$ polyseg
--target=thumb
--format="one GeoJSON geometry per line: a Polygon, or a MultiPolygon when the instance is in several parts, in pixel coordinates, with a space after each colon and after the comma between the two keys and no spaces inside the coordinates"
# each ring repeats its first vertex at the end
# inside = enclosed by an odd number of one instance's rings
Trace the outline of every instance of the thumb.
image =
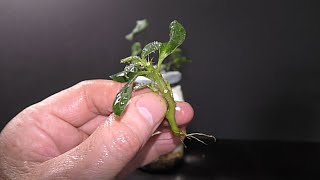
{"type": "Polygon", "coordinates": [[[43,167],[46,177],[67,177],[72,179],[78,177],[92,179],[101,178],[114,179],[121,170],[130,163],[130,162],[144,145],[162,121],[164,118],[166,110],[166,104],[163,98],[154,93],[146,93],[135,96],[131,99],[129,104],[122,116],[118,117],[113,114],[108,117],[104,124],[98,127],[94,133],[78,146],[71,150],[55,158],[44,163],[43,167]]]}

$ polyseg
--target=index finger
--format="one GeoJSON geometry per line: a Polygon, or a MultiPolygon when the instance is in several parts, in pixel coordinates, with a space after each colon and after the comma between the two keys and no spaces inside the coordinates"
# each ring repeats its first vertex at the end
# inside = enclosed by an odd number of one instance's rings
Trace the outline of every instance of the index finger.
{"type": "Polygon", "coordinates": [[[125,84],[109,80],[87,80],[79,83],[69,88],[58,93],[53,95],[39,103],[38,105],[43,107],[51,114],[67,122],[75,127],[79,127],[81,126],[90,120],[98,116],[109,116],[112,112],[112,107],[113,101],[115,97],[118,92],[125,84]]]}

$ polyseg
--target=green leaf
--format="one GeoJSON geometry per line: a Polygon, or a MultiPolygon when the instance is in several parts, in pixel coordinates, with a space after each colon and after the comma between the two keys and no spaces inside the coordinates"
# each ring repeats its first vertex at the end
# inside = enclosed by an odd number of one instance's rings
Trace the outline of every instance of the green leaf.
{"type": "Polygon", "coordinates": [[[126,66],[125,65],[124,71],[128,73],[133,72],[137,72],[138,70],[138,69],[134,64],[130,64],[126,66]]]}
{"type": "Polygon", "coordinates": [[[135,80],[137,77],[137,75],[129,81],[119,92],[116,96],[116,97],[113,103],[113,111],[116,115],[121,116],[124,110],[128,104],[129,101],[131,97],[133,86],[133,84],[135,80]]]}
{"type": "Polygon", "coordinates": [[[128,80],[128,79],[125,72],[123,71],[120,72],[112,75],[111,74],[110,78],[115,81],[120,82],[127,82],[128,80]]]}
{"type": "Polygon", "coordinates": [[[141,44],[139,42],[135,42],[131,47],[131,54],[132,56],[136,56],[140,54],[139,53],[141,52],[141,44]]]}
{"type": "Polygon", "coordinates": [[[144,83],[139,83],[135,84],[135,85],[133,89],[135,90],[139,90],[144,88],[148,86],[148,84],[144,83]]]}
{"type": "Polygon", "coordinates": [[[143,59],[147,56],[156,51],[160,49],[162,43],[157,41],[153,41],[155,42],[152,42],[148,44],[142,49],[141,56],[143,59]]]}
{"type": "Polygon", "coordinates": [[[121,90],[117,95],[113,104],[113,111],[116,115],[121,116],[130,99],[132,91],[132,89],[133,83],[129,84],[122,89],[121,90]]]}
{"type": "Polygon", "coordinates": [[[182,44],[185,39],[186,35],[186,32],[184,28],[178,21],[174,20],[174,21],[170,23],[169,30],[170,28],[170,35],[169,33],[170,38],[168,42],[167,43],[163,43],[160,49],[159,60],[158,65],[161,65],[163,60],[168,56],[178,47],[182,44]]]}
{"type": "Polygon", "coordinates": [[[125,71],[127,76],[129,79],[130,81],[134,76],[135,75],[136,75],[139,69],[138,70],[138,66],[137,68],[134,64],[130,64],[128,65],[124,68],[124,72],[125,71]]]}
{"type": "Polygon", "coordinates": [[[148,24],[147,20],[145,19],[141,20],[136,21],[136,25],[134,29],[133,28],[132,32],[125,36],[126,39],[130,41],[132,41],[135,35],[141,32],[145,29],[147,28],[148,24]]]}
{"type": "Polygon", "coordinates": [[[132,63],[136,65],[137,66],[141,66],[142,65],[141,62],[142,64],[142,59],[140,57],[136,56],[130,56],[126,58],[125,58],[120,61],[122,63],[132,63]]]}
{"type": "Polygon", "coordinates": [[[124,71],[122,71],[113,75],[110,76],[111,79],[118,82],[127,82],[129,81],[137,75],[139,69],[133,64],[129,64],[131,65],[127,65],[124,69],[124,71]]]}
{"type": "Polygon", "coordinates": [[[177,48],[176,48],[169,57],[169,61],[168,61],[162,65],[165,65],[165,67],[167,71],[172,70],[176,70],[180,69],[180,67],[185,63],[190,62],[192,61],[188,58],[184,56],[183,57],[182,50],[183,49],[177,48]]]}

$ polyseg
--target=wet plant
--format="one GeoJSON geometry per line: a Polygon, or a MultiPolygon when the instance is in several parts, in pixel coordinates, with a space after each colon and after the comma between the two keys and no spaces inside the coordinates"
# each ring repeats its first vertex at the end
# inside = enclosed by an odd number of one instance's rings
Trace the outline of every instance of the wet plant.
{"type": "MultiPolygon", "coordinates": [[[[126,84],[117,94],[113,104],[113,111],[116,115],[121,116],[129,102],[132,92],[133,91],[147,87],[165,98],[168,108],[166,114],[166,118],[169,123],[172,132],[175,137],[193,137],[193,135],[203,135],[209,137],[213,137],[213,136],[200,133],[192,134],[188,134],[179,128],[176,122],[175,113],[176,103],[174,100],[172,90],[169,82],[162,77],[161,70],[163,66],[167,69],[169,69],[173,66],[179,68],[182,63],[190,61],[188,59],[181,55],[181,49],[179,48],[186,38],[186,30],[178,21],[174,20],[169,24],[169,41],[165,42],[154,41],[147,44],[142,49],[139,41],[133,44],[131,49],[132,55],[119,61],[122,63],[126,63],[124,70],[109,77],[115,81],[120,82],[126,82],[126,84]],[[142,76],[148,78],[151,82],[146,84],[142,83],[134,83],[138,76],[142,76]],[[171,54],[171,61],[164,63],[171,54]],[[153,54],[158,53],[157,56],[153,54]],[[153,60],[157,58],[157,61],[153,60]]],[[[132,40],[134,35],[140,32],[146,28],[147,24],[146,20],[137,21],[137,25],[131,33],[125,37],[129,40],[132,40]]]]}

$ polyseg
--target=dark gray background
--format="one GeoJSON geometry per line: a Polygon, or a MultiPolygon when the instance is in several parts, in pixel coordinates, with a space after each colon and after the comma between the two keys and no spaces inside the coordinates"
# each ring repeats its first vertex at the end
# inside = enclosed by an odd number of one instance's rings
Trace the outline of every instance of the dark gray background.
{"type": "Polygon", "coordinates": [[[194,61],[185,66],[182,84],[186,100],[192,104],[195,110],[195,117],[190,127],[190,131],[198,131],[213,134],[218,138],[227,139],[243,139],[301,141],[320,141],[320,46],[319,5],[308,1],[267,1],[183,0],[163,0],[159,1],[143,0],[105,0],[0,0],[0,113],[2,126],[24,108],[80,81],[88,79],[106,78],[124,67],[118,63],[120,59],[130,54],[130,43],[123,38],[134,26],[137,19],[147,18],[151,22],[147,34],[150,40],[168,41],[168,24],[175,18],[187,28],[187,38],[184,47],[186,54],[194,61]]]}

